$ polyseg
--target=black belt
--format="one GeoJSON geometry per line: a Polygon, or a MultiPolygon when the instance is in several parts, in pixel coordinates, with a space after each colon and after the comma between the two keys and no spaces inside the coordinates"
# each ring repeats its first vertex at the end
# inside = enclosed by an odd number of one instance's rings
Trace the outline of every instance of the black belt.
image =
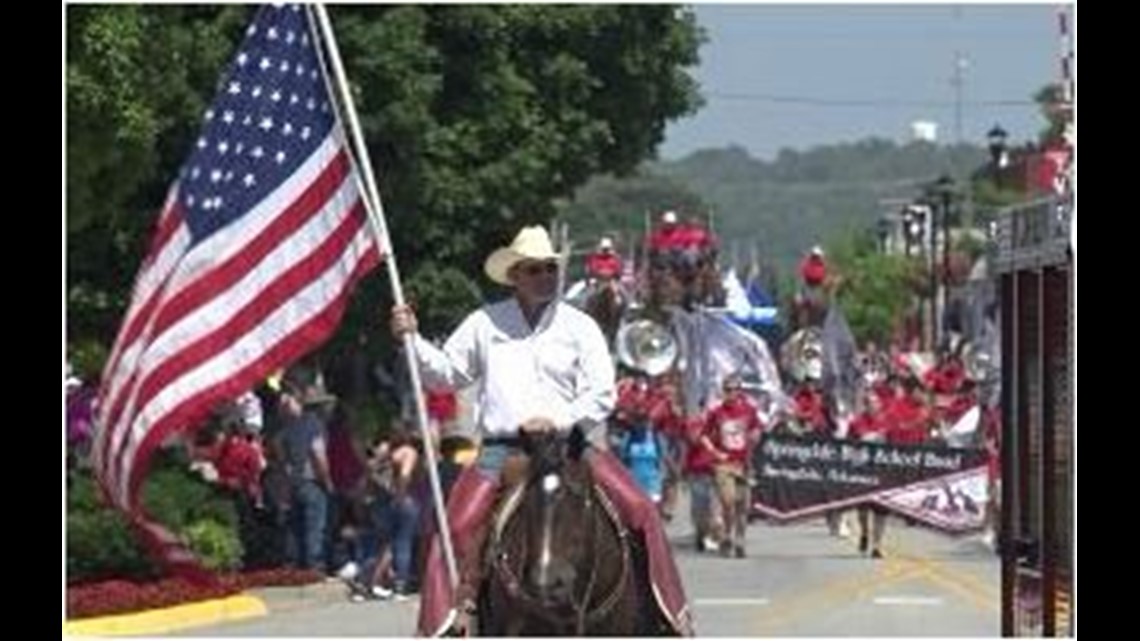
{"type": "Polygon", "coordinates": [[[482,439],[482,445],[497,445],[518,448],[522,447],[522,441],[520,437],[514,436],[508,437],[486,437],[482,439]]]}

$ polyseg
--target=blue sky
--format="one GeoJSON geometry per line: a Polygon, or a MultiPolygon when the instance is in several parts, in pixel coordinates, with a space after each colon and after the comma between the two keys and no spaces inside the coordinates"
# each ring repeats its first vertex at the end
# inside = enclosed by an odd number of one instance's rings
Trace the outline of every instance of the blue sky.
{"type": "Polygon", "coordinates": [[[937,121],[939,141],[956,141],[953,76],[957,51],[967,60],[962,73],[962,139],[984,145],[986,132],[997,122],[1010,132],[1011,143],[1032,139],[1045,124],[1034,104],[993,104],[1029,102],[1036,91],[1059,76],[1056,5],[705,5],[694,6],[699,23],[707,30],[708,42],[701,48],[701,64],[695,71],[707,103],[696,115],[670,124],[659,155],[671,160],[703,148],[740,145],[759,158],[772,159],[783,146],[798,149],[877,136],[902,142],[910,139],[910,122],[917,120],[937,121]]]}

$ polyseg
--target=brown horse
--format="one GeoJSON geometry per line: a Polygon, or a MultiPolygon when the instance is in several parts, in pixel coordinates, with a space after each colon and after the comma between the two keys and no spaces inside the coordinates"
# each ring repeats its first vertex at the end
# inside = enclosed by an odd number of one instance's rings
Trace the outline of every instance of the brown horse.
{"type": "Polygon", "coordinates": [[[585,302],[584,311],[597,322],[607,340],[607,344],[612,345],[622,320],[626,306],[625,298],[621,293],[617,283],[597,283],[585,302]]]}
{"type": "Polygon", "coordinates": [[[479,599],[478,628],[482,636],[625,636],[669,633],[668,627],[660,624],[652,599],[641,577],[645,577],[642,548],[622,525],[613,506],[592,481],[588,466],[583,459],[584,439],[579,434],[568,439],[547,435],[527,438],[524,447],[531,455],[525,481],[509,494],[495,524],[486,559],[488,566],[479,599]]]}

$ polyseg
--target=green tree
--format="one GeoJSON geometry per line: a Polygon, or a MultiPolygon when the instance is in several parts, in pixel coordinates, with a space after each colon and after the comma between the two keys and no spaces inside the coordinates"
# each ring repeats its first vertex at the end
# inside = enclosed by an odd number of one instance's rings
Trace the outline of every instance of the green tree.
{"type": "Polygon", "coordinates": [[[675,180],[645,171],[625,178],[602,176],[591,180],[575,194],[574,200],[564,203],[559,212],[559,219],[571,221],[572,235],[579,239],[593,239],[607,233],[619,233],[629,239],[639,239],[645,232],[646,214],[656,218],[656,214],[671,208],[687,216],[700,216],[708,212],[708,207],[699,196],[675,180]]]}
{"type": "Polygon", "coordinates": [[[921,266],[912,259],[898,254],[883,254],[876,248],[876,240],[871,234],[851,233],[834,244],[828,253],[829,260],[841,276],[842,283],[838,291],[838,300],[846,315],[853,334],[859,344],[872,339],[884,345],[890,337],[893,329],[912,301],[915,270],[921,270],[921,266]]]}
{"type": "MultiPolygon", "coordinates": [[[[626,5],[334,6],[332,16],[380,186],[398,259],[411,291],[427,292],[442,276],[455,299],[433,299],[432,305],[459,306],[485,283],[480,267],[485,254],[523,225],[550,221],[555,204],[595,174],[627,174],[656,152],[668,121],[693,112],[701,103],[691,75],[702,35],[690,10],[675,6],[626,5]]],[[[111,337],[168,182],[187,149],[223,64],[229,58],[251,10],[245,7],[85,6],[67,9],[67,200],[69,332],[111,337]]],[[[377,308],[371,300],[367,310],[354,304],[344,336],[384,331],[372,318],[377,308]]]]}
{"type": "Polygon", "coordinates": [[[182,160],[218,74],[248,14],[247,8],[234,6],[224,8],[72,5],[66,6],[66,223],[67,241],[66,263],[69,333],[73,337],[94,337],[107,341],[115,329],[167,184],[182,160]]]}
{"type": "Polygon", "coordinates": [[[890,141],[872,138],[856,142],[816,147],[807,151],[782,150],[774,161],[758,160],[739,147],[699,151],[677,161],[652,164],[650,171],[672,179],[715,208],[717,230],[722,239],[734,239],[760,248],[761,256],[790,271],[808,248],[827,239],[832,230],[871,226],[883,215],[883,201],[913,199],[921,195],[923,187],[951,167],[972,167],[982,163],[988,155],[984,149],[969,145],[940,146],[922,142],[900,145],[890,141]]]}

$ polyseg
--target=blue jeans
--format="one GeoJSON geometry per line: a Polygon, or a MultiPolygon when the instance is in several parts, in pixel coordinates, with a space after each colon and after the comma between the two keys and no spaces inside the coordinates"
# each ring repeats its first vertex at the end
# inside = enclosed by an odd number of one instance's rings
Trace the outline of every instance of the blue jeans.
{"type": "Polygon", "coordinates": [[[313,480],[292,481],[289,521],[292,534],[290,545],[290,556],[299,567],[324,571],[324,546],[326,533],[328,505],[329,499],[324,489],[313,480]]]}
{"type": "Polygon", "coordinates": [[[374,516],[377,526],[376,546],[372,550],[371,558],[374,562],[386,545],[391,545],[392,565],[397,583],[406,586],[414,580],[414,559],[417,536],[419,532],[421,505],[411,494],[396,498],[389,497],[374,504],[374,516]]]}
{"type": "Polygon", "coordinates": [[[419,528],[421,507],[418,501],[411,496],[403,496],[393,502],[391,529],[392,541],[393,567],[397,584],[406,586],[411,583],[414,577],[414,558],[416,542],[419,528]]]}

